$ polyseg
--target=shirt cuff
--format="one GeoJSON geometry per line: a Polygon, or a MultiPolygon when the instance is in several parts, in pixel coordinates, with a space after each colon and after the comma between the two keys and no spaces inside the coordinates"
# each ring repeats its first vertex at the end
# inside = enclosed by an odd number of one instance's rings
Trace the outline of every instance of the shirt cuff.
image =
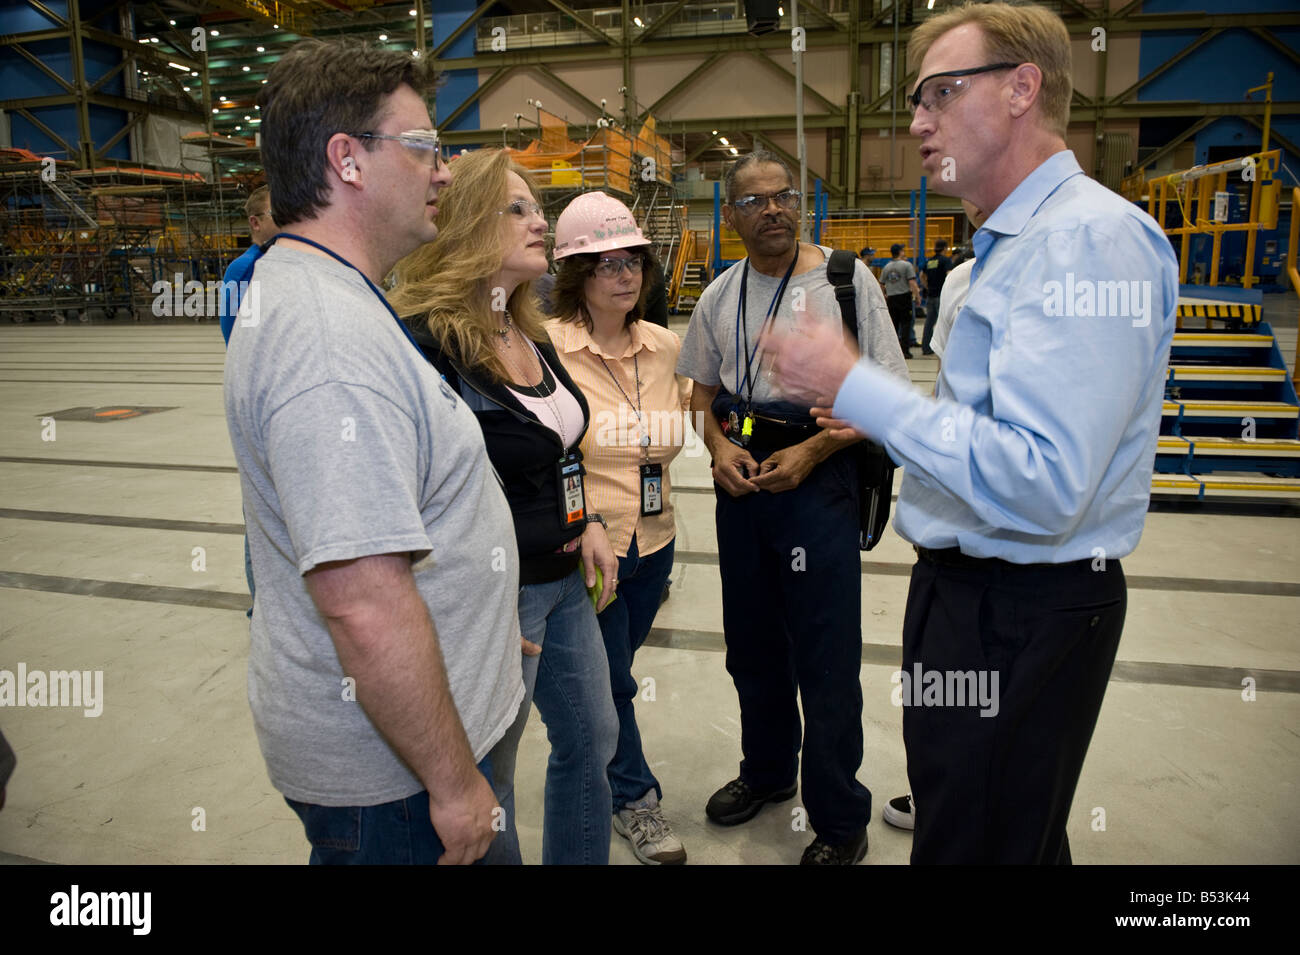
{"type": "Polygon", "coordinates": [[[835,417],[849,422],[859,431],[878,442],[883,443],[891,428],[899,423],[901,406],[920,395],[915,394],[910,384],[902,381],[870,361],[859,361],[846,378],[836,396],[833,411],[835,417]]]}

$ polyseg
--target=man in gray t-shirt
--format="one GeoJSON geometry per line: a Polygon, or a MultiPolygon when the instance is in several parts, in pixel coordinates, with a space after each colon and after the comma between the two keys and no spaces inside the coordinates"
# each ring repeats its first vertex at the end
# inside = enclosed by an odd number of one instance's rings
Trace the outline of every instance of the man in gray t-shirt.
{"type": "Polygon", "coordinates": [[[903,258],[904,245],[896,243],[891,246],[892,259],[881,269],[880,280],[884,290],[890,315],[897,332],[901,351],[906,357],[911,358],[910,345],[915,343],[913,303],[920,304],[920,292],[915,268],[910,261],[903,258]]]}
{"type": "MultiPolygon", "coordinates": [[[[712,459],[727,666],[740,700],[742,760],[738,778],[726,783],[708,802],[705,813],[718,825],[736,825],[751,819],[765,803],[789,800],[801,775],[803,798],[816,839],[803,853],[803,863],[854,864],[865,855],[872,794],[855,778],[863,757],[861,710],[861,596],[858,461],[850,442],[818,429],[807,411],[775,390],[760,339],[769,312],[777,329],[814,321],[843,329],[840,307],[826,274],[829,250],[797,241],[799,197],[788,168],[774,155],[759,152],[740,159],[727,178],[726,219],[744,241],[748,256],[709,285],[693,311],[676,370],[695,382],[691,406],[712,459]]],[[[864,265],[855,262],[857,348],[905,380],[907,375],[877,282],[864,265]]]]}
{"type": "Polygon", "coordinates": [[[483,857],[497,832],[510,825],[492,789],[487,754],[513,721],[523,695],[517,610],[518,562],[512,516],[473,415],[425,360],[376,287],[398,259],[436,237],[437,196],[452,174],[441,158],[424,98],[433,82],[424,61],[345,39],[300,41],[272,68],[259,98],[263,120],[262,158],[270,181],[274,217],[284,230],[257,262],[227,351],[225,413],[240,474],[256,587],[247,690],[269,776],[303,822],[315,863],[470,863],[483,857]]]}

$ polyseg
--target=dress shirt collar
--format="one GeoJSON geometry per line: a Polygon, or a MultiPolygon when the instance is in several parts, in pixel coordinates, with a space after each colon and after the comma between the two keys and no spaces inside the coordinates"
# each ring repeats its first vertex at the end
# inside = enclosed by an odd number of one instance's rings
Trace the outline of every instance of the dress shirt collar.
{"type": "Polygon", "coordinates": [[[972,244],[977,260],[982,260],[997,237],[1018,235],[1043,203],[1063,182],[1082,171],[1072,150],[1064,149],[1052,155],[1031,172],[994,211],[972,238],[972,244]]]}
{"type": "Polygon", "coordinates": [[[634,322],[630,327],[631,345],[623,355],[613,355],[606,353],[593,339],[582,320],[577,321],[560,321],[557,326],[561,333],[562,338],[559,344],[562,351],[566,353],[578,352],[585,348],[598,357],[617,359],[637,354],[643,347],[654,353],[658,348],[652,335],[642,333],[642,321],[634,322]]]}

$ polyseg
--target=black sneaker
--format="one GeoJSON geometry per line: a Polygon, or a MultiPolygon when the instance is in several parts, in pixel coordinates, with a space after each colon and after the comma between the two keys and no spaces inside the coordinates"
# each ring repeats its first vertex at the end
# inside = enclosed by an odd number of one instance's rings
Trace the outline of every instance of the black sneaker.
{"type": "Polygon", "coordinates": [[[915,827],[915,808],[910,794],[890,799],[882,813],[885,822],[897,828],[912,831],[915,827]]]}
{"type": "Polygon", "coordinates": [[[753,818],[765,804],[782,802],[794,797],[797,791],[796,784],[784,789],[757,792],[741,779],[737,777],[713,794],[706,807],[706,814],[711,821],[726,826],[741,824],[753,818]]]}
{"type": "Polygon", "coordinates": [[[868,839],[865,827],[847,843],[842,845],[832,845],[824,841],[819,837],[804,851],[800,865],[856,865],[866,856],[868,849],[868,839]]]}

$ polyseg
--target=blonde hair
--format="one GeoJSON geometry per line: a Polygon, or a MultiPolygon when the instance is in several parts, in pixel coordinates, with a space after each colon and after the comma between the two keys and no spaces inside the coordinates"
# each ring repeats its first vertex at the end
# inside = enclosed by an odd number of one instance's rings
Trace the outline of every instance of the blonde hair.
{"type": "MultiPolygon", "coordinates": [[[[395,285],[387,297],[400,316],[421,316],[442,350],[471,369],[486,373],[497,382],[509,381],[511,375],[493,347],[499,327],[491,308],[492,291],[488,282],[501,267],[506,254],[506,224],[498,213],[507,205],[507,173],[513,171],[525,181],[535,201],[539,198],[525,168],[513,163],[501,149],[479,149],[453,159],[453,181],[441,190],[438,201],[438,237],[398,262],[394,270],[395,285]]],[[[531,281],[517,287],[505,304],[516,327],[534,341],[548,342],[541,311],[531,290],[531,281]]]]}
{"type": "Polygon", "coordinates": [[[1072,93],[1072,59],[1069,33],[1059,16],[1042,6],[1000,3],[970,3],[929,19],[915,29],[908,43],[908,62],[918,68],[927,51],[940,36],[959,26],[973,24],[979,27],[984,37],[990,62],[1032,63],[1040,69],[1043,78],[1039,103],[1044,118],[1052,131],[1064,137],[1068,126],[1072,93]]]}

